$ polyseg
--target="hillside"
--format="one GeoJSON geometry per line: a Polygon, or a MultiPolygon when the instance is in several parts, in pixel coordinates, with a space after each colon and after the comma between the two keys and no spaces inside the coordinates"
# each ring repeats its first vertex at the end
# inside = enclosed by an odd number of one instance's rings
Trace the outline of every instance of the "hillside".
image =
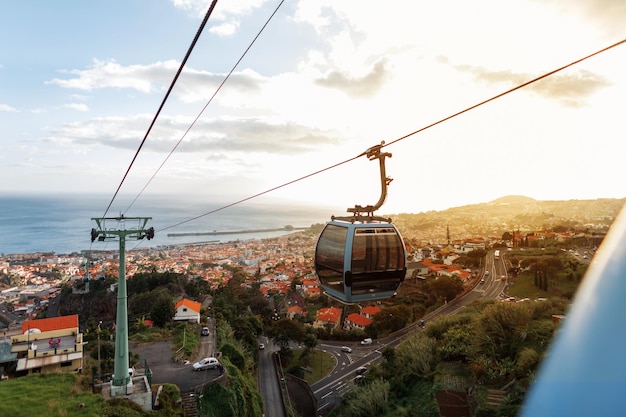
{"type": "Polygon", "coordinates": [[[580,230],[590,233],[604,234],[626,202],[626,198],[620,199],[573,200],[559,201],[542,201],[522,196],[506,196],[490,202],[456,207],[441,211],[431,211],[414,214],[404,213],[390,216],[406,238],[411,238],[432,243],[442,243],[447,241],[447,231],[449,227],[451,240],[473,237],[499,237],[505,232],[517,231],[526,232],[563,227],[569,230],[580,230]]]}

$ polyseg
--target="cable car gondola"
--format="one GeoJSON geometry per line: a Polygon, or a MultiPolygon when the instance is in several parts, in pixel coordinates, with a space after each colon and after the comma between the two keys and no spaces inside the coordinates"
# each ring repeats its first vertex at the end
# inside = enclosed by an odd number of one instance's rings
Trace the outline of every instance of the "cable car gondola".
{"type": "Polygon", "coordinates": [[[382,190],[381,197],[376,205],[363,207],[359,205],[347,210],[354,215],[343,217],[332,217],[321,232],[317,242],[315,256],[315,269],[322,287],[326,294],[344,303],[351,304],[363,301],[372,301],[391,298],[395,295],[406,274],[406,252],[403,240],[397,228],[391,223],[391,219],[376,216],[372,213],[381,206],[385,200],[387,187],[391,180],[385,176],[384,159],[390,153],[380,153],[382,144],[370,149],[365,153],[370,160],[379,158],[380,164],[382,190]]]}

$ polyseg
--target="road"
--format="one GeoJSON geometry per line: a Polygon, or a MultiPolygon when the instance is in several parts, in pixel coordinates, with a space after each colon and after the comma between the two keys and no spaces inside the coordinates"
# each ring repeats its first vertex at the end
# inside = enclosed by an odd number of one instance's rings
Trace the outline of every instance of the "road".
{"type": "MultiPolygon", "coordinates": [[[[395,347],[410,333],[418,329],[417,322],[385,338],[376,340],[369,347],[348,345],[353,348],[353,353],[347,355],[341,352],[341,344],[326,344],[319,347],[333,354],[337,360],[337,366],[325,377],[311,385],[318,404],[318,414],[323,415],[340,402],[343,395],[351,389],[351,383],[355,376],[356,369],[360,366],[364,366],[381,359],[384,347],[395,347]]],[[[457,313],[468,305],[480,299],[491,299],[502,298],[504,290],[508,283],[505,260],[506,255],[501,251],[500,259],[495,259],[492,251],[487,254],[483,276],[484,282],[479,279],[473,289],[463,296],[445,304],[436,310],[426,315],[423,319],[426,323],[438,317],[457,313]]]]}
{"type": "Polygon", "coordinates": [[[266,347],[264,350],[259,350],[259,367],[258,382],[260,393],[263,399],[264,407],[264,416],[273,417],[287,417],[284,407],[280,384],[281,380],[278,376],[273,357],[274,352],[278,349],[264,336],[258,339],[260,343],[264,343],[266,347]]]}

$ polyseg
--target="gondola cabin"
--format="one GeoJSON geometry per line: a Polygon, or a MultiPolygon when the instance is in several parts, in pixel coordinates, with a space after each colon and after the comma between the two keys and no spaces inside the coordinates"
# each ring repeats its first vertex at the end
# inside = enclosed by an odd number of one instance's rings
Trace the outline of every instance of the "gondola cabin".
{"type": "Polygon", "coordinates": [[[406,275],[406,253],[404,243],[400,234],[392,223],[354,223],[347,221],[332,220],[326,224],[317,241],[315,256],[315,268],[322,288],[329,295],[347,304],[392,298],[406,275]]]}

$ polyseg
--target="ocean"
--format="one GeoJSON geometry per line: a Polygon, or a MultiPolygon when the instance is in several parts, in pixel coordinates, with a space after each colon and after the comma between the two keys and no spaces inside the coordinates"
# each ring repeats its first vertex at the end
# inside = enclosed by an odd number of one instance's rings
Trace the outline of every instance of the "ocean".
{"type": "MultiPolygon", "coordinates": [[[[250,201],[224,208],[233,202],[218,204],[170,196],[141,196],[128,210],[132,199],[117,198],[105,217],[117,217],[122,213],[127,217],[151,217],[146,226],[155,228],[155,239],[139,241],[127,238],[126,245],[127,251],[136,247],[151,247],[202,242],[220,242],[277,237],[291,232],[281,231],[194,236],[168,236],[168,234],[250,230],[282,228],[288,225],[295,227],[308,227],[316,223],[326,223],[332,214],[327,207],[287,203],[257,203],[250,201]]],[[[91,243],[90,232],[97,224],[92,218],[102,218],[112,196],[80,195],[62,196],[0,196],[0,254],[24,254],[42,252],[53,252],[59,255],[88,250],[116,250],[119,246],[117,240],[91,243]]],[[[134,229],[136,223],[132,223],[127,229],[134,229]]]]}

